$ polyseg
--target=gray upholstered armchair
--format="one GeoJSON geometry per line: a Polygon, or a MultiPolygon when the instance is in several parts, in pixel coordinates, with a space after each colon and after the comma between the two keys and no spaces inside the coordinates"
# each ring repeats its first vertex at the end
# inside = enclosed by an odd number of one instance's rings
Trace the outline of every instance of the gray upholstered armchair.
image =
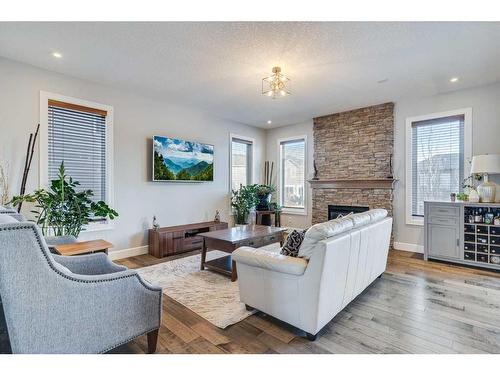
{"type": "Polygon", "coordinates": [[[35,224],[26,222],[0,223],[0,288],[11,346],[13,353],[102,353],[110,350],[144,334],[148,335],[149,352],[155,352],[158,329],[161,323],[162,292],[160,288],[151,285],[142,279],[135,271],[112,263],[105,254],[97,254],[75,257],[64,257],[51,254],[39,229],[35,224]]]}

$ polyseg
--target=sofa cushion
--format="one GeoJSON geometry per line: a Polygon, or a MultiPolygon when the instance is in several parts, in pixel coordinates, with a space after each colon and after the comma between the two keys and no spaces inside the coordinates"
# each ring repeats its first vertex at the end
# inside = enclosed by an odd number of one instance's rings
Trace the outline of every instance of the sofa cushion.
{"type": "Polygon", "coordinates": [[[319,223],[314,225],[308,229],[304,237],[304,240],[301,245],[297,256],[308,260],[312,255],[317,242],[350,230],[354,227],[354,222],[349,218],[352,216],[348,216],[328,221],[329,222],[319,223]]]}
{"type": "Polygon", "coordinates": [[[274,252],[265,250],[261,248],[241,247],[232,252],[232,259],[237,262],[256,267],[273,271],[294,275],[301,275],[304,273],[308,263],[306,260],[300,258],[287,256],[274,252]]]}
{"type": "Polygon", "coordinates": [[[331,237],[349,230],[353,228],[353,223],[349,216],[340,218],[321,223],[316,224],[310,227],[307,231],[305,237],[314,239],[318,241],[331,237]]]}
{"type": "Polygon", "coordinates": [[[369,214],[370,216],[372,224],[374,222],[375,222],[379,221],[383,219],[388,216],[388,211],[385,209],[371,209],[373,210],[367,211],[368,216],[369,214]]]}
{"type": "Polygon", "coordinates": [[[14,223],[18,223],[18,220],[17,220],[13,217],[8,214],[0,214],[0,224],[7,224],[14,223]]]}
{"type": "Polygon", "coordinates": [[[306,233],[299,250],[298,257],[306,259],[310,259],[314,251],[317,242],[335,236],[352,229],[361,227],[384,219],[388,213],[386,209],[375,209],[356,214],[352,214],[326,222],[313,225],[306,233]]]}
{"type": "Polygon", "coordinates": [[[301,244],[304,239],[305,234],[306,230],[293,230],[288,236],[285,243],[280,252],[280,254],[288,256],[297,257],[299,250],[301,244]]]}
{"type": "Polygon", "coordinates": [[[363,212],[361,213],[353,214],[348,217],[353,223],[353,228],[357,228],[361,226],[369,224],[371,221],[371,217],[369,213],[367,212],[363,212]]]}

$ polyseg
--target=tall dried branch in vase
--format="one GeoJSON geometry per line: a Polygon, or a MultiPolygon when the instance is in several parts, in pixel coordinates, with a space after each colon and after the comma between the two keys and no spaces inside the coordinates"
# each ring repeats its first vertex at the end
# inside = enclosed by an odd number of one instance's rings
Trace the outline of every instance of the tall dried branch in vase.
{"type": "MultiPolygon", "coordinates": [[[[26,189],[26,184],[33,157],[36,142],[39,131],[40,125],[38,123],[35,133],[30,133],[26,155],[24,168],[22,178],[20,192],[20,196],[24,196],[26,189]]],[[[21,212],[23,201],[22,200],[18,202],[17,212],[21,212]]]]}

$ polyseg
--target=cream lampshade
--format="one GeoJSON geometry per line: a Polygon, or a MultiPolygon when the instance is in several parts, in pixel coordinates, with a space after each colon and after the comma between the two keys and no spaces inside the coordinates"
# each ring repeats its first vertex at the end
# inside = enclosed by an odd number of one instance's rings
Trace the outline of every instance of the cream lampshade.
{"type": "Polygon", "coordinates": [[[484,182],[477,187],[477,190],[480,197],[481,202],[495,202],[496,184],[488,181],[488,174],[500,174],[500,154],[487,154],[474,156],[473,155],[471,169],[471,174],[484,174],[484,182]]]}

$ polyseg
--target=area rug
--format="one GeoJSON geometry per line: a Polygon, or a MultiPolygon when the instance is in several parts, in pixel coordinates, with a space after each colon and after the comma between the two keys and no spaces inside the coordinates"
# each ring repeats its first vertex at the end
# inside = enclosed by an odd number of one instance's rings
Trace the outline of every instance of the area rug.
{"type": "MultiPolygon", "coordinates": [[[[231,282],[229,278],[208,270],[200,271],[201,255],[194,255],[138,269],[139,274],[148,281],[163,288],[163,293],[170,297],[218,327],[225,328],[242,320],[254,313],[247,311],[244,304],[240,302],[239,295],[238,282],[231,282]]],[[[227,253],[215,250],[207,253],[207,261],[227,255],[227,253]]]]}

